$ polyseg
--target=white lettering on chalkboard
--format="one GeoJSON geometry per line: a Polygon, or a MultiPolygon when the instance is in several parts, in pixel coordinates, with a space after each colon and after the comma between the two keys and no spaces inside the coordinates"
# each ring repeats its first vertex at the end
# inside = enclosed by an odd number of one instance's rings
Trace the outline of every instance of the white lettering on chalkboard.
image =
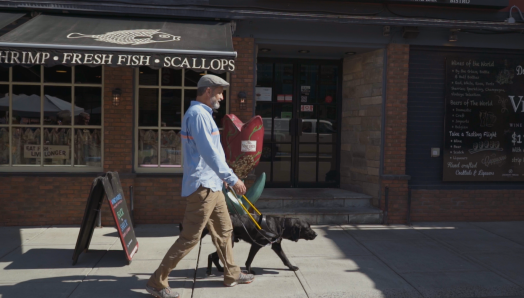
{"type": "Polygon", "coordinates": [[[490,156],[486,156],[481,162],[487,167],[493,166],[494,165],[496,166],[500,166],[506,162],[507,157],[506,155],[498,157],[494,154],[490,156]]]}
{"type": "Polygon", "coordinates": [[[516,69],[517,71],[517,76],[524,75],[524,68],[520,65],[518,65],[516,69]]]}
{"type": "Polygon", "coordinates": [[[517,112],[518,109],[521,103],[522,103],[522,108],[521,112],[524,113],[524,105],[523,100],[524,96],[518,96],[519,100],[518,103],[515,103],[515,96],[508,96],[512,104],[512,106],[514,110],[514,112],[517,112]]]}

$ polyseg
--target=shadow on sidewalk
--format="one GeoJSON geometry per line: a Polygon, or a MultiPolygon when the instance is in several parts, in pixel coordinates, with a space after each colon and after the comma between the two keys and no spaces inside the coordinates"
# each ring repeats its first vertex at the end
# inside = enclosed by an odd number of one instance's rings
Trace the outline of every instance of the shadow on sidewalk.
{"type": "MultiPolygon", "coordinates": [[[[150,273],[130,273],[131,277],[121,277],[110,275],[74,276],[34,279],[22,282],[10,284],[0,284],[0,297],[5,298],[36,297],[42,298],[91,297],[99,298],[132,297],[144,298],[152,296],[145,291],[146,280],[145,277],[150,273]]],[[[170,278],[170,285],[180,292],[184,290],[191,290],[192,284],[188,284],[185,279],[170,278]]],[[[214,286],[223,286],[222,283],[217,281],[214,286]]]]}

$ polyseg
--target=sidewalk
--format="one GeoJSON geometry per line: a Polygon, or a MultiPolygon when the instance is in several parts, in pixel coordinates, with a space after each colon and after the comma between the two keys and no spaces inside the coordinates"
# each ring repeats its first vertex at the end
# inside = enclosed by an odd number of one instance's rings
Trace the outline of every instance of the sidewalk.
{"type": "MultiPolygon", "coordinates": [[[[500,222],[496,223],[419,223],[412,227],[371,225],[345,226],[314,226],[319,236],[313,241],[283,241],[284,250],[292,263],[301,269],[295,272],[289,271],[270,248],[261,249],[252,264],[257,274],[254,284],[225,288],[222,283],[222,276],[213,268],[213,276],[206,276],[207,257],[214,249],[209,235],[187,256],[171,274],[170,285],[177,289],[183,298],[290,297],[524,297],[524,222],[500,222]]],[[[178,235],[178,225],[138,225],[135,229],[140,247],[131,265],[127,265],[115,228],[96,228],[88,253],[81,253],[77,266],[72,266],[72,255],[79,231],[79,227],[0,227],[0,298],[34,297],[53,298],[88,298],[150,297],[144,289],[147,278],[156,269],[164,255],[178,235]]],[[[242,242],[235,245],[234,253],[237,263],[244,266],[250,246],[242,242]]]]}

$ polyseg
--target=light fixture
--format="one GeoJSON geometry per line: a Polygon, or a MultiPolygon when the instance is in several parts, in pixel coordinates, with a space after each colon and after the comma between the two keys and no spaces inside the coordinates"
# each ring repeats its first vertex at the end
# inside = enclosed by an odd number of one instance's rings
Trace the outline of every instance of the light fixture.
{"type": "Polygon", "coordinates": [[[518,6],[514,5],[513,5],[510,10],[509,14],[509,18],[505,21],[508,23],[512,24],[516,22],[515,18],[512,17],[512,11],[515,7],[517,9],[520,15],[522,20],[524,20],[524,18],[521,11],[518,6]]]}
{"type": "Polygon", "coordinates": [[[258,51],[263,52],[269,52],[272,50],[268,48],[262,48],[258,51]]]}
{"type": "Polygon", "coordinates": [[[65,70],[58,70],[55,72],[60,73],[67,73],[67,71],[65,70]]]}
{"type": "Polygon", "coordinates": [[[311,52],[308,50],[300,50],[297,52],[304,54],[311,52]]]}
{"type": "Polygon", "coordinates": [[[120,102],[121,98],[122,92],[120,88],[116,88],[112,90],[113,100],[112,102],[114,106],[118,106],[120,102]]]}
{"type": "Polygon", "coordinates": [[[240,91],[237,96],[239,101],[239,110],[245,110],[247,109],[246,102],[247,95],[246,94],[244,91],[240,91]]]}
{"type": "Polygon", "coordinates": [[[355,52],[346,52],[345,55],[354,55],[357,53],[355,52]]]}
{"type": "Polygon", "coordinates": [[[386,37],[390,36],[391,32],[391,27],[389,26],[383,26],[383,36],[386,37]]]}
{"type": "Polygon", "coordinates": [[[457,33],[461,30],[459,29],[451,29],[450,31],[450,35],[449,40],[450,42],[454,42],[458,41],[458,35],[457,33]]]}

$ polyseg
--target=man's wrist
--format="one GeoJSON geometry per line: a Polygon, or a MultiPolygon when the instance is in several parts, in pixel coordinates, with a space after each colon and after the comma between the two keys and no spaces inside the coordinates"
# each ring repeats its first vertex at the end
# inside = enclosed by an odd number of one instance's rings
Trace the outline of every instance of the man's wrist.
{"type": "Polygon", "coordinates": [[[233,186],[238,182],[239,178],[235,176],[232,177],[225,182],[228,183],[229,186],[233,186]]]}

